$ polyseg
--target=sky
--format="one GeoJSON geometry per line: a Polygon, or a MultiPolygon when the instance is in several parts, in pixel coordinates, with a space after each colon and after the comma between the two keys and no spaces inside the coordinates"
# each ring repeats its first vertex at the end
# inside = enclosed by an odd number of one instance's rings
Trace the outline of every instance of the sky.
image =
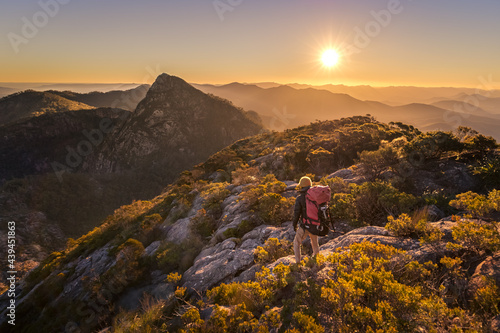
{"type": "Polygon", "coordinates": [[[500,0],[212,0],[24,0],[10,1],[2,0],[0,4],[0,82],[121,83],[152,83],[157,75],[163,72],[181,77],[189,82],[221,84],[233,82],[262,82],[390,86],[395,85],[473,87],[484,89],[500,89],[500,0]],[[332,47],[340,53],[338,65],[328,69],[320,62],[322,51],[332,47]]]}

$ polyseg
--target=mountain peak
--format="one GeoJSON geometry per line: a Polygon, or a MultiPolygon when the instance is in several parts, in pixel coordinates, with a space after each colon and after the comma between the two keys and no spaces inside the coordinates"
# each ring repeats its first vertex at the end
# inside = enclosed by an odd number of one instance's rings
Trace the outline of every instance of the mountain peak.
{"type": "Polygon", "coordinates": [[[150,92],[165,92],[165,90],[169,90],[177,88],[194,89],[191,85],[182,79],[178,77],[164,73],[163,73],[158,76],[153,84],[150,89],[150,92]]]}

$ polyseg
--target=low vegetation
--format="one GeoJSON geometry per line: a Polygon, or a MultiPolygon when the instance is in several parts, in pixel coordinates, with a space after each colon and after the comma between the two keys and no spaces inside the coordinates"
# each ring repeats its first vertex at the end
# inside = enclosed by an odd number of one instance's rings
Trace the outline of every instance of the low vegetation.
{"type": "MultiPolygon", "coordinates": [[[[27,276],[23,297],[39,284],[50,291],[27,297],[36,307],[20,306],[18,315],[26,320],[26,332],[58,330],[76,309],[64,302],[50,303],[64,293],[61,287],[75,275],[74,263],[105,247],[114,261],[99,278],[85,278],[85,292],[101,300],[109,279],[124,279],[126,288],[140,288],[151,281],[150,272],[160,271],[171,292],[166,299],[146,298],[136,310],[118,310],[117,303],[123,291],[112,296],[92,327],[96,329],[106,327],[118,332],[480,332],[490,332],[491,320],[500,314],[499,306],[500,292],[498,282],[490,277],[473,275],[477,265],[500,250],[498,215],[500,208],[500,192],[494,189],[487,192],[486,182],[496,178],[495,168],[480,169],[486,164],[464,163],[471,155],[496,160],[496,143],[467,128],[454,132],[421,133],[411,126],[399,123],[381,124],[367,116],[315,123],[280,133],[266,133],[239,141],[214,155],[205,163],[183,173],[157,197],[150,201],[136,201],[117,210],[98,227],[80,238],[69,240],[65,250],[53,253],[27,276]],[[432,248],[432,258],[416,261],[409,253],[387,245],[365,241],[305,259],[298,264],[282,259],[293,254],[290,240],[271,237],[254,249],[255,276],[243,282],[231,282],[230,278],[206,290],[189,291],[183,285],[186,273],[202,250],[231,243],[237,247],[245,241],[246,234],[263,225],[277,231],[291,221],[296,192],[291,191],[286,180],[297,180],[305,174],[332,189],[331,213],[336,223],[344,225],[347,231],[364,226],[385,227],[385,234],[432,248]],[[421,190],[401,167],[410,166],[416,174],[429,171],[434,164],[463,163],[477,182],[461,193],[452,186],[435,190],[421,190]],[[181,241],[165,241],[163,230],[172,226],[180,219],[188,220],[190,236],[181,241]],[[429,207],[454,216],[451,231],[447,234],[430,220],[429,207]],[[249,214],[229,228],[224,215],[229,204],[249,214]],[[41,310],[59,314],[57,322],[37,321],[37,317],[28,315],[41,310]],[[347,181],[338,177],[328,177],[332,172],[345,167],[358,179],[347,181]],[[148,247],[157,244],[149,255],[145,254],[148,247]]],[[[434,173],[447,173],[439,169],[434,173]]]]}

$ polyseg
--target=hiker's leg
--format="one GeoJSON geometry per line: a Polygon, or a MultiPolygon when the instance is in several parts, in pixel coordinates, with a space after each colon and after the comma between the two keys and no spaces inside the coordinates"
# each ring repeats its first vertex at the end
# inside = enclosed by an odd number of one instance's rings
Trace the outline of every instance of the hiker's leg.
{"type": "Polygon", "coordinates": [[[301,259],[301,245],[305,237],[306,237],[305,230],[299,226],[297,229],[293,243],[293,247],[295,256],[296,263],[300,263],[301,259]]]}
{"type": "Polygon", "coordinates": [[[319,249],[318,236],[316,235],[314,235],[308,232],[310,238],[313,251],[313,256],[317,256],[315,255],[319,254],[319,249]]]}

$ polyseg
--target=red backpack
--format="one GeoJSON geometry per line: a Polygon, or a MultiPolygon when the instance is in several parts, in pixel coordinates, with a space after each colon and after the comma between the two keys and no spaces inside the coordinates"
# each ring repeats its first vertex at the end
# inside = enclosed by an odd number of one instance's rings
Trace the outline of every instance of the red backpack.
{"type": "Polygon", "coordinates": [[[329,186],[313,186],[307,190],[305,198],[306,198],[306,211],[304,215],[302,223],[304,228],[314,235],[323,236],[327,235],[329,231],[328,225],[332,225],[328,204],[331,198],[331,190],[329,186]]]}

